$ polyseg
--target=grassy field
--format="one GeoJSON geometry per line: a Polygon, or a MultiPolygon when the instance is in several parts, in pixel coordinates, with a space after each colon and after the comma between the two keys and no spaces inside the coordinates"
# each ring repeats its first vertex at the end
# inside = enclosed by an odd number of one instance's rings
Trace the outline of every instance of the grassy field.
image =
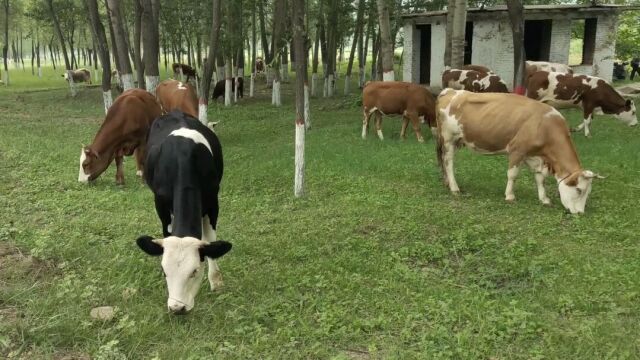
{"type": "MultiPolygon", "coordinates": [[[[225,153],[225,171],[220,198],[219,237],[233,243],[234,249],[219,262],[227,284],[221,292],[211,293],[204,281],[192,313],[182,317],[167,315],[165,287],[158,259],[145,256],[133,241],[139,234],[162,234],[150,192],[135,175],[134,160],[126,159],[126,186],[115,186],[113,166],[91,186],[77,183],[78,160],[81,143],[90,143],[103,117],[100,88],[86,88],[73,100],[64,88],[35,92],[0,88],[0,229],[0,358],[45,359],[86,358],[103,359],[176,358],[259,359],[636,359],[640,353],[640,230],[638,202],[640,195],[640,132],[603,115],[595,118],[592,139],[573,134],[583,165],[608,177],[595,183],[584,216],[571,216],[562,209],[553,179],[546,182],[554,206],[544,207],[538,202],[532,175],[524,170],[516,186],[516,203],[505,203],[506,159],[459,152],[455,169],[464,196],[452,197],[439,180],[432,138],[420,145],[411,131],[406,141],[400,140],[398,118],[384,120],[385,141],[360,139],[359,95],[312,100],[313,129],[307,134],[306,197],[293,199],[294,120],[290,87],[283,90],[284,107],[272,108],[262,84],[258,99],[246,99],[229,108],[211,106],[209,118],[221,122],[216,129],[225,153]],[[96,306],[115,306],[115,319],[105,322],[92,320],[88,313],[96,306]]],[[[579,111],[564,112],[574,126],[581,117],[579,111]]],[[[41,88],[61,87],[52,82],[41,88]]]]}

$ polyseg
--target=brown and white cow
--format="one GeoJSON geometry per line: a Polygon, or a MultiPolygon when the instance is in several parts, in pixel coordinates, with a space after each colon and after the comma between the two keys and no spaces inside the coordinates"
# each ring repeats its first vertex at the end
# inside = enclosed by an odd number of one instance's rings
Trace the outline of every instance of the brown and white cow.
{"type": "Polygon", "coordinates": [[[547,103],[555,107],[572,106],[583,108],[584,122],[574,130],[578,131],[584,129],[585,136],[590,136],[589,126],[592,120],[594,111],[601,110],[606,114],[611,114],[630,126],[637,125],[636,108],[632,100],[626,100],[608,83],[604,80],[596,77],[585,75],[576,75],[553,72],[540,71],[530,76],[527,85],[527,97],[547,103]]]}
{"type": "Polygon", "coordinates": [[[443,72],[442,79],[442,88],[450,88],[458,90],[465,90],[475,92],[495,92],[508,93],[509,91],[506,84],[498,75],[491,73],[474,70],[447,69],[443,72]]]}
{"type": "Polygon", "coordinates": [[[68,71],[61,75],[64,79],[68,81],[69,77],[69,73],[71,73],[72,77],[74,83],[80,83],[85,82],[89,84],[91,84],[91,74],[89,70],[85,68],[80,68],[82,69],[79,69],[68,71]]]}
{"type": "Polygon", "coordinates": [[[526,78],[539,71],[557,72],[562,73],[569,74],[573,74],[573,69],[569,65],[558,63],[549,62],[541,61],[526,61],[525,68],[526,78]]]}
{"type": "Polygon", "coordinates": [[[142,176],[146,147],[147,134],[152,123],[162,112],[160,106],[151,93],[141,89],[131,89],[122,93],[110,107],[103,123],[89,146],[83,146],[81,150],[78,181],[86,183],[94,180],[104,172],[115,158],[117,168],[116,173],[116,183],[120,185],[124,184],[123,163],[123,156],[130,156],[135,152],[138,176],[142,176]]]}
{"type": "Polygon", "coordinates": [[[406,138],[406,129],[410,119],[419,142],[424,142],[420,127],[420,122],[427,123],[432,129],[432,133],[435,129],[435,100],[430,91],[426,88],[417,84],[403,82],[389,81],[387,82],[375,81],[366,83],[363,90],[362,100],[363,104],[363,117],[362,138],[365,139],[367,135],[370,117],[375,113],[376,119],[376,128],[379,139],[383,141],[382,127],[381,129],[382,115],[389,115],[393,114],[402,116],[403,120],[401,131],[401,137],[406,138]]]}
{"type": "Polygon", "coordinates": [[[561,201],[564,207],[572,213],[583,213],[591,188],[593,178],[600,176],[582,168],[564,118],[557,110],[550,106],[516,94],[487,93],[483,94],[464,91],[446,89],[438,96],[436,107],[438,131],[437,152],[438,160],[444,175],[444,182],[454,194],[460,191],[454,176],[453,160],[456,148],[464,145],[483,154],[507,154],[509,161],[505,198],[508,202],[515,200],[513,187],[521,165],[525,162],[535,174],[539,200],[546,205],[550,203],[544,188],[544,180],[547,175],[553,174],[557,180],[561,201]]]}
{"type": "Polygon", "coordinates": [[[261,57],[257,57],[256,60],[255,67],[256,65],[256,73],[260,73],[264,72],[265,68],[265,65],[263,60],[261,57]]]}
{"type": "Polygon", "coordinates": [[[198,101],[196,91],[190,84],[186,84],[177,80],[170,79],[162,82],[156,87],[156,97],[162,107],[164,112],[170,112],[174,110],[180,110],[196,118],[198,117],[198,101]]]}
{"type": "Polygon", "coordinates": [[[179,63],[174,63],[172,64],[172,68],[174,75],[174,77],[178,78],[181,72],[186,78],[184,81],[189,82],[190,78],[197,79],[197,74],[196,69],[188,65],[179,63]]]}
{"type": "Polygon", "coordinates": [[[473,70],[479,72],[489,73],[493,73],[493,71],[489,68],[485,66],[481,65],[467,64],[468,65],[463,65],[461,69],[464,70],[473,70]]]}

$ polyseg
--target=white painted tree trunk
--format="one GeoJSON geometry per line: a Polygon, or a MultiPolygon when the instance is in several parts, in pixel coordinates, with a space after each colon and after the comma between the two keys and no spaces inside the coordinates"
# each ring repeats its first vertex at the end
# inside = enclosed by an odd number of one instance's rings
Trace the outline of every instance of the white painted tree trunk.
{"type": "Polygon", "coordinates": [[[317,79],[318,75],[317,73],[313,73],[312,76],[311,91],[311,95],[313,96],[317,96],[317,79]]]}
{"type": "Polygon", "coordinates": [[[266,80],[267,84],[271,84],[273,81],[275,76],[275,72],[273,68],[271,67],[267,67],[266,74],[266,80]]]}
{"type": "Polygon", "coordinates": [[[121,73],[120,78],[122,82],[123,90],[124,91],[134,88],[133,74],[122,74],[121,73]]]}
{"type": "Polygon", "coordinates": [[[98,69],[94,69],[94,74],[92,80],[92,82],[96,82],[97,84],[97,82],[99,78],[100,80],[99,75],[98,69]]]}
{"type": "Polygon", "coordinates": [[[345,76],[344,85],[344,95],[348,95],[350,91],[350,76],[348,75],[345,76]]]}
{"type": "Polygon", "coordinates": [[[232,97],[232,80],[230,79],[225,79],[225,106],[231,106],[232,97]]]}
{"type": "Polygon", "coordinates": [[[251,75],[250,82],[250,97],[254,97],[255,78],[255,73],[254,71],[251,75]]]}
{"type": "Polygon", "coordinates": [[[10,79],[9,72],[3,70],[2,73],[2,80],[5,86],[8,86],[9,84],[10,79]]]}
{"type": "Polygon", "coordinates": [[[203,104],[201,100],[199,103],[199,108],[198,117],[200,121],[201,122],[206,125],[208,124],[208,115],[207,117],[208,104],[204,103],[203,104]]]}
{"type": "Polygon", "coordinates": [[[38,76],[41,80],[42,76],[42,68],[40,67],[38,67],[38,76]]]}
{"type": "Polygon", "coordinates": [[[277,106],[281,106],[281,96],[280,87],[281,83],[278,81],[274,79],[273,83],[272,94],[272,105],[277,106]]]}
{"type": "Polygon", "coordinates": [[[327,77],[323,77],[323,97],[327,97],[328,95],[328,81],[327,77]]]}
{"type": "Polygon", "coordinates": [[[334,76],[333,74],[329,74],[328,79],[328,85],[327,83],[328,90],[327,95],[328,97],[332,97],[334,94],[334,76]]]}
{"type": "Polygon", "coordinates": [[[213,74],[213,86],[215,89],[215,86],[219,80],[218,75],[216,71],[214,71],[213,74]]]}
{"type": "Polygon", "coordinates": [[[72,71],[70,70],[67,71],[68,77],[68,81],[69,83],[71,96],[74,97],[77,95],[77,89],[75,84],[73,80],[72,71]]]}
{"type": "Polygon", "coordinates": [[[363,87],[366,80],[365,77],[365,69],[363,68],[359,68],[359,87],[361,88],[363,87]]]}
{"type": "Polygon", "coordinates": [[[307,83],[305,83],[304,88],[304,99],[305,97],[304,106],[304,113],[305,127],[308,131],[311,127],[310,104],[309,101],[309,88],[307,83]]]}
{"type": "Polygon", "coordinates": [[[109,90],[103,92],[103,97],[105,114],[107,113],[113,102],[111,90],[109,90]]]}
{"type": "Polygon", "coordinates": [[[303,195],[304,183],[304,174],[305,162],[304,158],[305,138],[305,124],[296,122],[295,141],[295,169],[294,192],[294,197],[300,197],[303,195]]]}
{"type": "Polygon", "coordinates": [[[146,90],[155,96],[157,87],[159,82],[159,76],[146,76],[145,74],[145,82],[146,90]]]}
{"type": "Polygon", "coordinates": [[[383,81],[395,81],[394,72],[392,69],[391,71],[383,72],[383,81]]]}

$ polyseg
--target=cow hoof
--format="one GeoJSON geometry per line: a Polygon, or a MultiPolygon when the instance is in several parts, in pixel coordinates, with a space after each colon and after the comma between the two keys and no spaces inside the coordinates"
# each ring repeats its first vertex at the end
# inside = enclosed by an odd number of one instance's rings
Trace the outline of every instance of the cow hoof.
{"type": "Polygon", "coordinates": [[[515,201],[515,196],[511,195],[513,196],[507,196],[505,199],[506,202],[510,203],[514,203],[515,201]]]}
{"type": "Polygon", "coordinates": [[[579,128],[570,128],[570,132],[576,132],[582,130],[579,128]]]}
{"type": "Polygon", "coordinates": [[[456,196],[457,197],[461,195],[461,194],[460,190],[455,190],[451,191],[452,195],[456,196]]]}
{"type": "Polygon", "coordinates": [[[542,202],[543,205],[546,206],[551,206],[551,204],[550,199],[546,198],[548,199],[543,199],[542,202]]]}

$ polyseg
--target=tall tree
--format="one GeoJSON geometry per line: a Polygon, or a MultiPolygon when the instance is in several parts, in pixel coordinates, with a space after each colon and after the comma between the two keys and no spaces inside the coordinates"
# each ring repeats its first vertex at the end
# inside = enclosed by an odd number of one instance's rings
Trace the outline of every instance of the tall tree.
{"type": "Polygon", "coordinates": [[[346,96],[349,92],[350,81],[355,54],[358,47],[362,47],[361,35],[363,31],[363,20],[365,4],[365,0],[359,0],[356,19],[355,32],[353,36],[352,44],[348,62],[347,70],[345,78],[345,83],[344,92],[346,96]]]}
{"type": "Polygon", "coordinates": [[[55,10],[53,5],[52,0],[47,0],[48,9],[53,23],[55,32],[58,38],[63,54],[65,63],[65,67],[67,72],[67,79],[69,83],[72,96],[76,96],[76,89],[73,81],[72,70],[72,65],[67,54],[66,46],[65,41],[56,10],[55,10]]]}
{"type": "Polygon", "coordinates": [[[524,8],[522,2],[519,0],[507,0],[507,7],[512,29],[514,54],[514,77],[513,81],[514,89],[514,93],[524,95],[525,91],[524,85],[525,79],[525,59],[524,36],[524,8]]]}
{"type": "Polygon", "coordinates": [[[2,80],[7,87],[10,81],[9,75],[8,64],[8,58],[9,36],[9,23],[10,19],[9,10],[9,0],[4,0],[4,11],[5,15],[4,34],[4,42],[2,50],[2,53],[4,65],[4,70],[2,74],[2,80]]]}
{"type": "Polygon", "coordinates": [[[96,45],[102,67],[102,88],[105,113],[107,112],[112,103],[111,84],[111,65],[108,45],[104,27],[99,16],[97,0],[86,0],[87,11],[89,15],[91,29],[96,45]]]}
{"type": "Polygon", "coordinates": [[[305,4],[305,0],[293,0],[293,37],[296,72],[296,103],[295,132],[295,169],[294,192],[294,197],[301,197],[304,193],[304,176],[305,162],[304,158],[305,146],[305,101],[308,101],[308,96],[305,100],[305,82],[307,70],[307,50],[305,45],[305,41],[307,37],[304,24],[305,4]]]}
{"type": "Polygon", "coordinates": [[[250,92],[250,97],[254,96],[255,81],[257,69],[256,71],[257,47],[256,48],[257,39],[257,23],[256,25],[257,0],[253,0],[252,3],[253,4],[252,9],[252,29],[251,48],[252,52],[251,57],[251,67],[250,92]]]}
{"type": "Polygon", "coordinates": [[[451,39],[451,68],[460,69],[464,64],[464,54],[465,34],[466,24],[467,0],[456,0],[451,39]]]}
{"type": "Polygon", "coordinates": [[[124,29],[124,20],[121,16],[122,13],[120,9],[120,0],[107,0],[109,17],[112,25],[116,46],[116,56],[119,60],[120,68],[118,69],[121,82],[125,91],[134,87],[131,64],[129,56],[129,48],[127,40],[128,37],[124,29]]]}
{"type": "Polygon", "coordinates": [[[285,10],[285,0],[274,0],[273,29],[272,66],[274,73],[274,77],[272,91],[272,104],[276,106],[281,106],[281,93],[280,88],[281,84],[280,65],[282,50],[285,45],[283,39],[284,34],[285,10]]]}
{"type": "MultiPolygon", "coordinates": [[[[155,91],[159,81],[159,10],[159,1],[155,0],[141,0],[142,8],[142,20],[144,56],[144,65],[145,75],[144,77],[146,90],[155,95],[155,91]]],[[[143,81],[140,77],[139,82],[143,81]]]]}
{"type": "Polygon", "coordinates": [[[448,0],[446,20],[445,40],[444,63],[445,67],[451,67],[451,62],[452,58],[451,54],[452,46],[452,37],[453,31],[456,2],[458,0],[448,0]]]}
{"type": "MultiPolygon", "coordinates": [[[[339,4],[339,0],[328,0],[328,11],[326,33],[326,65],[324,89],[325,91],[325,96],[332,97],[335,86],[336,60],[338,45],[338,26],[339,4]]],[[[323,61],[325,57],[323,53],[323,61]]]]}
{"type": "Polygon", "coordinates": [[[393,45],[392,41],[387,0],[377,0],[380,29],[380,47],[383,75],[383,81],[393,81],[395,80],[393,64],[393,45]]]}
{"type": "Polygon", "coordinates": [[[138,88],[144,89],[146,85],[142,82],[144,75],[144,65],[142,59],[142,51],[141,47],[142,33],[142,13],[143,11],[141,1],[143,0],[133,0],[134,8],[134,28],[133,51],[133,60],[134,66],[136,70],[136,78],[138,82],[138,88]]]}
{"type": "Polygon", "coordinates": [[[212,0],[212,20],[209,35],[209,52],[204,67],[203,75],[201,79],[201,91],[199,95],[199,120],[206,125],[208,123],[207,112],[211,81],[213,74],[214,66],[217,56],[218,44],[221,21],[220,22],[221,0],[212,0]]]}

